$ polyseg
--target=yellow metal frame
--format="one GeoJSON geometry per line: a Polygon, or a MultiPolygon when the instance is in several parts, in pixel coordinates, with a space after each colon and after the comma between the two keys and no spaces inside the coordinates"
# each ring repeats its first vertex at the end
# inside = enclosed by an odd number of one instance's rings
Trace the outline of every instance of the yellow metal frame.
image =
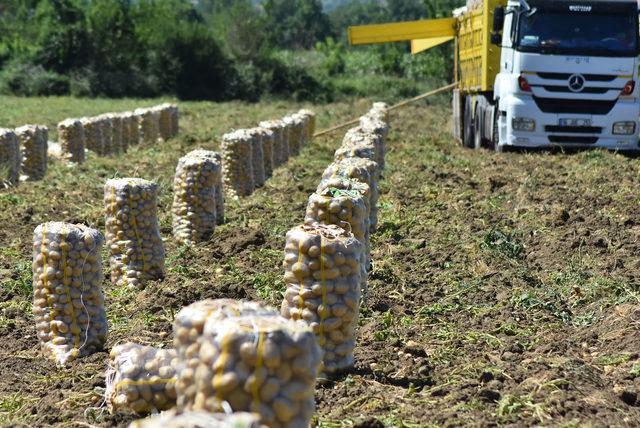
{"type": "Polygon", "coordinates": [[[348,32],[350,44],[356,45],[403,41],[448,37],[453,38],[456,34],[456,18],[442,18],[444,19],[423,20],[394,23],[368,25],[349,27],[348,32]]]}

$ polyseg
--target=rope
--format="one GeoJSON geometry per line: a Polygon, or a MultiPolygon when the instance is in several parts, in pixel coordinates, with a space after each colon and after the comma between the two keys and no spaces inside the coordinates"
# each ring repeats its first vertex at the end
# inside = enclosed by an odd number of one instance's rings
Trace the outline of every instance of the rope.
{"type": "MultiPolygon", "coordinates": [[[[403,101],[389,107],[388,110],[391,111],[409,104],[423,99],[440,93],[446,92],[458,86],[458,82],[433,90],[412,98],[403,101]]],[[[359,123],[360,117],[340,124],[328,129],[320,131],[314,134],[314,137],[318,137],[327,134],[354,124],[359,123]]]]}

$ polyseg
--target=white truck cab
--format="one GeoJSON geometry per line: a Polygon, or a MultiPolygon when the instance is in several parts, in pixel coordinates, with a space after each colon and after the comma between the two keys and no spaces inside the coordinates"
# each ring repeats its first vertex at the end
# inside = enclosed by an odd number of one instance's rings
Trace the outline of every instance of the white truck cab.
{"type": "Polygon", "coordinates": [[[487,98],[478,104],[485,126],[481,129],[483,140],[492,142],[497,151],[501,151],[506,147],[598,147],[616,150],[638,150],[640,123],[640,90],[638,82],[638,57],[640,50],[638,19],[638,5],[636,1],[605,0],[599,1],[547,0],[511,1],[494,12],[494,30],[493,41],[501,47],[499,71],[495,79],[493,94],[483,95],[487,98]]]}

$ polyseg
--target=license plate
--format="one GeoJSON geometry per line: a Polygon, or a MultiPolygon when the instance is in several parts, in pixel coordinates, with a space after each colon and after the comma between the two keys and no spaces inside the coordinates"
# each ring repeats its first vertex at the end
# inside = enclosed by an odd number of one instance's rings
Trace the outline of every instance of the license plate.
{"type": "Polygon", "coordinates": [[[569,118],[565,119],[559,119],[559,126],[574,127],[587,127],[591,126],[591,119],[578,119],[569,118]]]}

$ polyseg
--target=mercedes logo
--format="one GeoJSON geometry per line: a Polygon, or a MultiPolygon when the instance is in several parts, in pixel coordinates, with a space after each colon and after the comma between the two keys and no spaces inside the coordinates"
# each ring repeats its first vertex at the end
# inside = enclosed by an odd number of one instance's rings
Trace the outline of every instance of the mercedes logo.
{"type": "Polygon", "coordinates": [[[575,93],[576,92],[580,92],[583,90],[585,83],[585,77],[580,74],[574,74],[569,77],[568,84],[568,86],[569,90],[575,93]]]}

